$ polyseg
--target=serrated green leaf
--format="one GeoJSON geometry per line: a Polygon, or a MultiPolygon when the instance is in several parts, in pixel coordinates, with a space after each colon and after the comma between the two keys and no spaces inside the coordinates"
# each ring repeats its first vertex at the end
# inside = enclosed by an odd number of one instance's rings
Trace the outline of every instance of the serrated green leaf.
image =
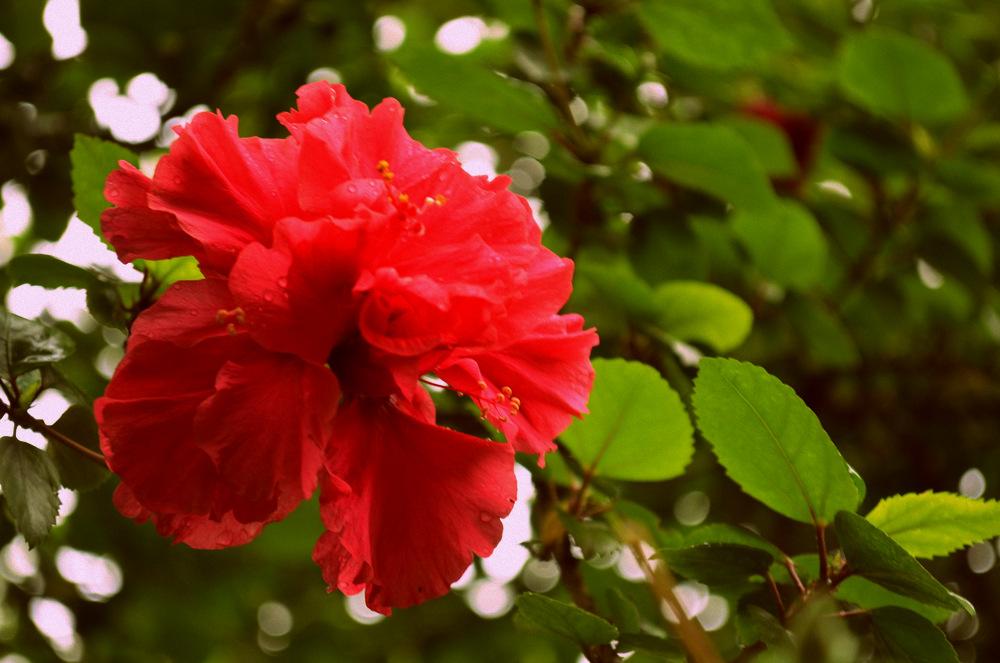
{"type": "Polygon", "coordinates": [[[699,427],[730,477],[750,495],[785,516],[803,522],[829,523],[838,511],[854,509],[857,503],[857,492],[846,463],[814,414],[791,389],[759,367],[731,359],[707,358],[702,360],[695,384],[693,400],[699,427]]]}
{"type": "Polygon", "coordinates": [[[1000,501],[973,499],[954,494],[927,492],[917,494],[897,495],[881,500],[867,516],[869,521],[891,537],[909,553],[917,557],[927,558],[946,555],[956,550],[1000,535],[1000,501]]]}
{"type": "Polygon", "coordinates": [[[794,42],[767,0],[742,0],[736,3],[729,0],[644,0],[639,6],[639,14],[646,28],[654,37],[662,50],[693,65],[719,70],[730,70],[751,67],[791,48],[794,42]]]}
{"type": "Polygon", "coordinates": [[[679,575],[708,584],[728,584],[754,576],[766,574],[774,558],[769,552],[757,548],[735,543],[701,543],[681,548],[661,550],[659,555],[666,560],[668,566],[679,575]]]}
{"type": "Polygon", "coordinates": [[[70,155],[72,167],[71,174],[74,197],[73,202],[79,218],[90,226],[103,241],[100,225],[100,214],[111,205],[104,197],[105,182],[109,174],[118,167],[120,161],[128,161],[134,165],[138,164],[138,158],[133,152],[115,143],[77,133],[70,155]]]}
{"type": "Polygon", "coordinates": [[[950,609],[961,609],[961,605],[951,593],[898,544],[882,531],[862,517],[842,510],[835,518],[836,530],[841,547],[851,569],[857,574],[892,591],[908,596],[924,603],[950,609]]]}
{"type": "Polygon", "coordinates": [[[680,476],[693,454],[693,428],[679,396],[654,369],[641,363],[622,360],[597,359],[593,362],[596,376],[588,405],[590,413],[581,420],[574,421],[561,437],[566,446],[585,468],[595,468],[596,474],[609,478],[637,481],[658,481],[680,476]]]}
{"type": "Polygon", "coordinates": [[[617,638],[619,633],[615,626],[598,616],[583,610],[574,605],[529,592],[517,597],[516,604],[521,618],[526,621],[548,631],[567,638],[580,645],[587,646],[606,644],[617,638]]]}
{"type": "Polygon", "coordinates": [[[931,124],[950,121],[965,111],[968,104],[961,80],[950,62],[940,53],[918,39],[896,32],[874,29],[855,33],[846,40],[837,64],[837,73],[839,84],[847,97],[872,113],[893,118],[931,124]]]}
{"type": "Polygon", "coordinates": [[[0,438],[0,486],[18,531],[25,539],[30,547],[34,547],[44,540],[54,525],[60,502],[58,497],[59,479],[57,471],[47,456],[40,449],[10,437],[0,438]]]}
{"type": "Polygon", "coordinates": [[[673,338],[684,341],[705,343],[718,352],[727,352],[739,346],[749,334],[753,323],[753,313],[749,306],[742,300],[724,289],[708,283],[689,281],[676,281],[661,284],[655,289],[652,302],[657,310],[657,325],[673,338]]]}
{"type": "Polygon", "coordinates": [[[652,170],[677,183],[703,192],[733,204],[736,208],[763,214],[776,205],[777,199],[765,173],[753,151],[742,137],[733,130],[725,126],[708,124],[660,124],[647,131],[640,139],[639,152],[652,170]]]}
{"type": "Polygon", "coordinates": [[[886,607],[873,610],[871,616],[877,640],[894,661],[901,663],[958,663],[958,656],[943,632],[922,616],[908,610],[896,607],[886,607]]]}
{"type": "Polygon", "coordinates": [[[29,370],[57,362],[69,356],[76,349],[73,340],[58,329],[21,317],[0,309],[0,372],[5,376],[18,375],[29,370]]]}
{"type": "Polygon", "coordinates": [[[736,211],[731,220],[734,233],[745,247],[758,271],[767,278],[778,284],[794,288],[806,289],[816,284],[824,272],[828,253],[826,238],[816,220],[806,208],[792,201],[784,200],[779,204],[762,211],[750,210],[736,211]]]}
{"type": "Polygon", "coordinates": [[[501,76],[475,60],[468,57],[445,54],[431,45],[425,46],[406,46],[391,54],[390,58],[402,71],[419,92],[432,98],[444,108],[503,131],[513,133],[528,130],[546,130],[556,128],[560,123],[541,91],[523,82],[501,76]]]}
{"type": "Polygon", "coordinates": [[[100,279],[95,273],[81,267],[67,263],[52,256],[40,254],[25,254],[13,257],[7,266],[12,279],[16,283],[30,284],[48,288],[55,288],[66,287],[87,289],[99,283],[100,279]]]}
{"type": "MultiPolygon", "coordinates": [[[[90,490],[101,484],[110,476],[110,472],[85,459],[78,453],[60,444],[49,444],[46,451],[58,470],[62,486],[76,490],[90,490]]],[[[100,452],[98,429],[92,411],[88,408],[78,405],[73,405],[51,427],[96,452],[100,452]]]]}

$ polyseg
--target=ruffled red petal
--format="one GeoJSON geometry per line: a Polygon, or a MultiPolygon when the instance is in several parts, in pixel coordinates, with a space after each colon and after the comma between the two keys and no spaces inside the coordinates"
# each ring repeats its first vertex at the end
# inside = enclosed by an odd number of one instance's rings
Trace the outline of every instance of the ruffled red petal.
{"type": "Polygon", "coordinates": [[[393,607],[408,607],[444,594],[472,562],[472,555],[489,556],[502,534],[501,518],[510,513],[516,494],[511,446],[480,439],[414,419],[384,401],[353,401],[342,406],[336,421],[336,436],[326,465],[335,478],[324,484],[320,505],[327,530],[313,554],[331,588],[354,594],[364,587],[369,608],[389,615],[393,607]]]}
{"type": "Polygon", "coordinates": [[[147,339],[169,341],[176,345],[188,347],[206,339],[237,335],[244,331],[245,313],[237,308],[226,281],[218,278],[209,278],[201,281],[182,281],[174,283],[153,306],[142,313],[133,324],[130,335],[130,346],[147,339]]]}
{"type": "Polygon", "coordinates": [[[587,412],[586,405],[595,374],[589,359],[591,349],[599,342],[594,329],[582,330],[583,319],[576,315],[564,315],[553,318],[526,336],[503,348],[470,356],[453,358],[436,369],[437,374],[455,388],[468,394],[477,402],[488,420],[503,431],[517,451],[539,454],[541,462],[545,453],[555,448],[553,441],[569,424],[574,416],[579,416],[587,412]]]}
{"type": "Polygon", "coordinates": [[[311,362],[323,364],[334,346],[347,335],[354,323],[354,308],[352,293],[356,271],[354,264],[358,230],[329,218],[310,222],[290,218],[279,222],[275,229],[274,248],[267,248],[259,244],[248,245],[242,252],[230,274],[229,285],[237,303],[245,313],[247,329],[258,342],[274,351],[294,353],[311,362]]]}

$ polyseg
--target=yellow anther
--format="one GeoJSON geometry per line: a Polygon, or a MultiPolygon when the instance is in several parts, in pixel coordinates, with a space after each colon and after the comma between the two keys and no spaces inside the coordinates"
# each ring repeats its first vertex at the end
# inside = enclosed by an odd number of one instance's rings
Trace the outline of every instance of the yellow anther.
{"type": "Polygon", "coordinates": [[[441,194],[436,194],[434,198],[435,205],[442,206],[447,202],[447,198],[441,194]]]}
{"type": "Polygon", "coordinates": [[[521,400],[517,397],[512,397],[511,400],[510,398],[512,407],[519,408],[521,404],[521,400]]]}
{"type": "Polygon", "coordinates": [[[399,203],[404,204],[404,205],[409,203],[409,198],[408,194],[405,193],[401,193],[398,198],[399,203]]]}
{"type": "Polygon", "coordinates": [[[509,386],[506,386],[502,387],[501,392],[507,397],[511,397],[512,395],[512,390],[509,386]]]}
{"type": "Polygon", "coordinates": [[[477,382],[478,387],[482,390],[485,390],[487,387],[487,382],[481,380],[477,382]]]}
{"type": "Polygon", "coordinates": [[[505,397],[503,393],[498,393],[495,398],[496,402],[498,403],[502,403],[505,401],[505,397]]]}
{"type": "Polygon", "coordinates": [[[505,416],[504,415],[500,415],[498,418],[500,422],[504,423],[508,421],[508,418],[505,416]]]}
{"type": "Polygon", "coordinates": [[[377,168],[379,172],[385,172],[389,170],[389,163],[385,160],[380,160],[377,164],[377,168]]]}
{"type": "Polygon", "coordinates": [[[227,311],[224,309],[219,309],[216,314],[215,319],[218,324],[223,324],[227,316],[227,311]]]}
{"type": "Polygon", "coordinates": [[[233,323],[229,323],[226,327],[227,333],[230,335],[235,335],[236,333],[236,328],[234,324],[233,323]]]}

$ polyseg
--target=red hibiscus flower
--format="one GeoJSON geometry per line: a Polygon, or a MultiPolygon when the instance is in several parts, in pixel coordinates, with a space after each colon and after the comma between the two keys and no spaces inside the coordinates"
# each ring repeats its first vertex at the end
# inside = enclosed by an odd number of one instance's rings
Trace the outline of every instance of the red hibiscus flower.
{"type": "Polygon", "coordinates": [[[103,451],[121,481],[114,500],[125,516],[154,522],[160,533],[196,548],[218,548],[250,542],[266,524],[283,518],[319,486],[325,529],[313,555],[329,585],[349,594],[364,590],[369,607],[384,613],[444,594],[477,555],[491,554],[515,498],[514,451],[543,456],[573,417],[584,412],[593,377],[589,354],[598,339],[579,316],[558,314],[571,290],[572,263],[543,248],[526,200],[507,191],[508,178],[470,177],[451,151],[426,149],[404,131],[400,104],[389,98],[370,111],[339,86],[317,83],[300,88],[298,108],[278,116],[291,135],[282,139],[240,138],[236,118],[207,113],[196,116],[160,161],[151,180],[126,163],[108,177],[105,196],[115,205],[102,216],[103,231],[123,261],[194,255],[206,279],[177,283],[135,321],[125,357],[96,407],[103,451]],[[423,382],[442,383],[468,396],[505,438],[504,444],[435,425],[435,408],[423,382]]]}

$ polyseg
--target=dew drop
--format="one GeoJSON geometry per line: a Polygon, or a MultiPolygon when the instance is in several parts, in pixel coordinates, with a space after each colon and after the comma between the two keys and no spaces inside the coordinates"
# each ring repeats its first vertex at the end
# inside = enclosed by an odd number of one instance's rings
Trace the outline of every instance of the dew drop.
{"type": "Polygon", "coordinates": [[[282,288],[287,288],[288,286],[288,279],[285,277],[280,277],[277,281],[278,285],[282,288]]]}
{"type": "Polygon", "coordinates": [[[480,514],[480,518],[482,522],[487,523],[493,520],[494,518],[492,515],[486,512],[481,512],[480,514]]]}
{"type": "Polygon", "coordinates": [[[263,299],[267,302],[271,302],[273,299],[273,295],[270,293],[266,293],[263,295],[263,299]]]}

